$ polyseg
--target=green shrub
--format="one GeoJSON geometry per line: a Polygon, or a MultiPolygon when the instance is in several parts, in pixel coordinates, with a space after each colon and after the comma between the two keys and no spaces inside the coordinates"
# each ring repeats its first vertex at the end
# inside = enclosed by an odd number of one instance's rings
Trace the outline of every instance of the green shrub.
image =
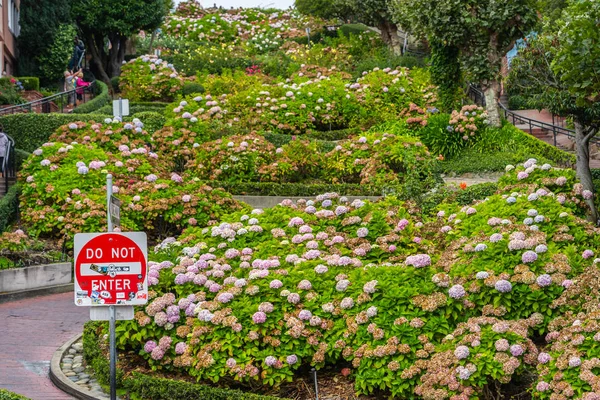
{"type": "Polygon", "coordinates": [[[237,390],[217,388],[188,382],[162,378],[158,378],[135,372],[131,376],[124,380],[124,387],[129,391],[143,399],[154,400],[169,400],[173,399],[184,400],[194,400],[198,399],[207,400],[282,400],[280,397],[267,396],[251,393],[247,393],[237,390]]]}
{"type": "Polygon", "coordinates": [[[498,184],[490,182],[468,186],[467,188],[458,190],[453,188],[443,187],[436,191],[425,196],[421,206],[424,214],[429,214],[441,204],[448,204],[457,203],[459,206],[472,204],[476,200],[480,200],[492,195],[498,190],[498,184]]]}
{"type": "Polygon", "coordinates": [[[111,84],[112,88],[115,93],[120,93],[119,82],[120,79],[119,76],[114,76],[116,77],[111,78],[111,84]]]}
{"type": "Polygon", "coordinates": [[[529,102],[526,97],[519,95],[513,95],[509,97],[508,106],[509,110],[523,110],[532,108],[529,103],[529,102]]]}
{"type": "Polygon", "coordinates": [[[86,121],[92,120],[101,121],[110,116],[104,115],[80,115],[60,114],[56,113],[46,114],[27,113],[23,114],[17,114],[0,116],[0,123],[4,128],[5,132],[15,140],[15,147],[27,152],[32,152],[48,140],[51,134],[59,127],[69,123],[83,120],[86,121]]]}
{"type": "Polygon", "coordinates": [[[17,77],[19,78],[15,78],[22,83],[24,88],[24,90],[32,90],[39,91],[40,89],[40,83],[39,78],[35,77],[17,77]]]}
{"type": "Polygon", "coordinates": [[[228,192],[239,195],[275,196],[298,197],[305,197],[316,196],[325,193],[335,192],[347,196],[381,196],[388,193],[392,193],[401,194],[401,187],[390,185],[372,185],[350,184],[320,184],[290,183],[250,182],[235,183],[220,181],[212,181],[207,183],[216,188],[221,188],[228,192]]]}
{"type": "Polygon", "coordinates": [[[200,94],[205,92],[204,87],[200,84],[196,82],[188,82],[186,83],[185,83],[182,90],[182,94],[185,96],[195,94],[200,94]]]}
{"type": "Polygon", "coordinates": [[[532,153],[538,155],[538,157],[544,157],[561,166],[571,166],[575,165],[576,159],[575,155],[568,153],[540,140],[533,136],[524,132],[513,125],[506,122],[502,129],[507,134],[511,134],[517,143],[532,153]]]}
{"type": "Polygon", "coordinates": [[[109,103],[110,99],[108,87],[105,83],[96,79],[95,84],[96,85],[95,90],[96,97],[93,99],[75,108],[72,112],[75,114],[88,114],[93,112],[101,108],[105,105],[109,103]]]}
{"type": "MultiPolygon", "coordinates": [[[[117,387],[122,387],[143,399],[154,400],[169,400],[173,399],[184,400],[193,400],[197,399],[210,400],[275,400],[280,399],[270,396],[263,396],[251,393],[246,393],[236,390],[224,389],[170,379],[158,378],[138,373],[125,377],[122,370],[117,369],[117,387]]],[[[82,337],[84,358],[87,364],[91,367],[98,382],[103,385],[109,385],[109,361],[103,353],[103,348],[106,348],[107,341],[102,338],[107,329],[107,323],[90,321],[85,324],[82,337]]],[[[4,400],[1,391],[0,400],[4,400]]],[[[15,396],[14,400],[22,399],[15,396]]],[[[14,399],[9,397],[5,400],[14,399]]]]}
{"type": "MultiPolygon", "coordinates": [[[[129,111],[130,116],[138,113],[145,112],[156,112],[162,114],[164,111],[164,107],[163,103],[159,103],[155,106],[149,105],[141,105],[138,103],[134,103],[130,102],[129,111]]],[[[113,108],[112,104],[108,104],[93,112],[95,113],[93,114],[113,115],[113,108]]]]}
{"type": "Polygon", "coordinates": [[[15,158],[16,158],[15,162],[16,166],[16,170],[18,171],[20,170],[23,163],[31,154],[31,153],[25,151],[20,149],[15,149],[15,158]]]}
{"type": "Polygon", "coordinates": [[[19,94],[15,85],[11,80],[12,78],[6,77],[2,77],[0,80],[0,105],[13,105],[25,103],[25,101],[19,94]]]}
{"type": "Polygon", "coordinates": [[[9,391],[4,389],[0,389],[0,400],[28,400],[29,398],[20,395],[9,391]]]}
{"type": "Polygon", "coordinates": [[[166,121],[166,118],[158,112],[150,111],[146,111],[142,112],[139,112],[132,115],[132,118],[137,118],[141,120],[144,125],[144,129],[150,133],[154,133],[158,130],[162,129],[166,121]]]}
{"type": "Polygon", "coordinates": [[[8,190],[7,194],[3,196],[0,200],[0,232],[4,232],[6,229],[8,227],[17,220],[18,215],[19,201],[20,187],[17,183],[8,190]]]}

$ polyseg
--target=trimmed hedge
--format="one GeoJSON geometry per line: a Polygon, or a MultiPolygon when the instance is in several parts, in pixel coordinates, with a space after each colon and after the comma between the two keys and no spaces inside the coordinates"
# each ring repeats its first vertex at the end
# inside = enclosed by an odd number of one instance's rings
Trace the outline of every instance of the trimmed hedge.
{"type": "MultiPolygon", "coordinates": [[[[164,113],[164,107],[160,104],[155,106],[149,105],[140,105],[137,103],[130,103],[129,114],[132,115],[143,112],[154,112],[162,114],[164,113]]],[[[93,112],[94,114],[98,113],[99,114],[113,115],[113,109],[112,104],[108,104],[93,112]]]]}
{"type": "Polygon", "coordinates": [[[18,184],[14,184],[8,191],[7,194],[0,199],[0,232],[4,232],[6,229],[8,227],[17,220],[18,216],[19,200],[20,188],[18,184]]]}
{"type": "MultiPolygon", "coordinates": [[[[135,372],[125,377],[122,370],[117,368],[117,387],[121,387],[142,399],[149,400],[194,400],[198,399],[207,400],[283,400],[279,397],[265,396],[252,393],[247,393],[237,390],[233,390],[214,387],[182,381],[162,378],[158,378],[135,372]]],[[[84,358],[89,366],[94,370],[95,376],[99,383],[105,386],[109,384],[109,361],[103,354],[99,340],[103,335],[103,322],[88,321],[84,326],[82,341],[84,358]]]]}
{"type": "Polygon", "coordinates": [[[147,132],[151,134],[163,128],[163,127],[166,122],[166,118],[161,114],[157,112],[151,111],[147,111],[143,112],[139,112],[132,115],[132,119],[135,118],[139,118],[142,122],[144,124],[144,128],[147,132]]]}
{"type": "Polygon", "coordinates": [[[24,88],[24,90],[32,90],[39,91],[40,89],[40,82],[38,77],[17,77],[16,79],[22,83],[24,88]]]}
{"type": "MultiPolygon", "coordinates": [[[[280,147],[292,141],[292,136],[290,135],[280,134],[266,133],[263,135],[265,139],[277,147],[280,147]]],[[[332,150],[336,146],[336,142],[315,139],[308,137],[308,140],[316,142],[319,147],[319,150],[323,152],[328,152],[332,150]]],[[[298,138],[302,140],[302,137],[298,138]]]]}
{"type": "Polygon", "coordinates": [[[188,382],[162,378],[157,378],[135,372],[124,381],[124,387],[129,391],[143,399],[154,400],[195,400],[199,399],[206,400],[283,400],[279,397],[265,396],[236,390],[216,388],[188,382]]]}
{"type": "Polygon", "coordinates": [[[205,182],[213,188],[222,188],[226,191],[235,195],[283,196],[295,197],[300,196],[315,196],[329,192],[334,192],[346,196],[381,196],[385,194],[398,194],[399,197],[403,197],[403,192],[402,187],[392,186],[387,187],[376,185],[346,184],[317,184],[295,183],[282,183],[262,182],[234,183],[217,181],[205,182]]]}
{"type": "Polygon", "coordinates": [[[75,108],[72,112],[76,114],[86,114],[94,112],[109,103],[110,99],[108,87],[104,82],[97,80],[95,81],[96,87],[96,97],[93,99],[75,108]]]}
{"type": "Polygon", "coordinates": [[[15,147],[26,152],[32,152],[48,140],[51,134],[61,126],[72,122],[93,120],[101,122],[106,118],[112,116],[102,115],[84,115],[62,114],[55,113],[47,114],[25,113],[0,116],[0,123],[4,128],[5,132],[15,140],[15,147]]]}
{"type": "Polygon", "coordinates": [[[31,153],[25,151],[20,149],[14,149],[15,153],[15,158],[16,158],[15,162],[17,171],[20,171],[23,163],[31,154],[31,153]]]}
{"type": "Polygon", "coordinates": [[[4,389],[0,389],[0,400],[29,400],[29,398],[9,391],[4,389]]]}
{"type": "Polygon", "coordinates": [[[573,166],[576,162],[576,156],[572,154],[559,149],[547,143],[542,141],[531,135],[511,125],[510,125],[515,132],[514,133],[518,140],[519,144],[526,148],[533,154],[541,155],[557,164],[561,166],[573,166]]]}
{"type": "Polygon", "coordinates": [[[460,205],[467,205],[471,204],[476,200],[481,200],[494,194],[498,189],[498,183],[484,183],[470,186],[464,189],[458,190],[444,187],[434,193],[427,194],[421,205],[423,213],[429,213],[442,203],[456,203],[460,205]]]}

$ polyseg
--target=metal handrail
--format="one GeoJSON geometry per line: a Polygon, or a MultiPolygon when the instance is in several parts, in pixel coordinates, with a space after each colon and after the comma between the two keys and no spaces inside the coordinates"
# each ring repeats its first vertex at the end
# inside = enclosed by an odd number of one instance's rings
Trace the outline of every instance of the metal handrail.
{"type": "Polygon", "coordinates": [[[64,98],[66,97],[68,101],[70,95],[76,95],[77,90],[83,89],[84,93],[83,100],[84,104],[86,101],[85,93],[93,93],[96,81],[94,80],[86,87],[82,87],[59,93],[26,103],[0,109],[0,115],[13,114],[23,112],[32,112],[33,108],[41,106],[43,111],[44,110],[43,106],[53,102],[58,99],[60,99],[60,109],[62,113],[64,110],[64,98]]]}
{"type": "Polygon", "coordinates": [[[15,146],[15,142],[13,138],[5,133],[7,137],[9,142],[5,150],[5,152],[2,167],[2,173],[5,181],[4,194],[8,193],[9,187],[9,180],[16,177],[16,159],[14,150],[15,146]]]}
{"type": "MultiPolygon", "coordinates": [[[[574,140],[576,136],[574,130],[564,127],[540,121],[520,115],[508,109],[500,100],[498,103],[504,114],[506,120],[512,120],[513,125],[522,124],[529,125],[529,133],[533,135],[533,128],[540,128],[547,131],[551,131],[553,135],[553,142],[555,147],[557,147],[557,135],[564,135],[574,140]]],[[[485,98],[482,92],[471,84],[469,84],[469,95],[476,104],[482,106],[486,106],[485,98]]],[[[590,142],[596,144],[600,144],[600,140],[592,138],[590,142]]]]}

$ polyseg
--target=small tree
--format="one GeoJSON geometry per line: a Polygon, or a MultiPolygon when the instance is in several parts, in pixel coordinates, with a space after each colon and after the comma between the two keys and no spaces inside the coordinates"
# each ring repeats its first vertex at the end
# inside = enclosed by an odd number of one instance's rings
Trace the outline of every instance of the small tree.
{"type": "Polygon", "coordinates": [[[86,41],[86,50],[91,54],[94,70],[100,79],[110,86],[110,78],[120,75],[121,66],[124,61],[126,42],[130,36],[142,30],[150,31],[160,27],[171,6],[171,0],[122,0],[116,1],[94,0],[72,0],[71,5],[71,10],[75,20],[86,41]]]}
{"type": "MultiPolygon", "coordinates": [[[[562,14],[562,18],[558,22],[557,45],[553,48],[555,52],[552,67],[553,72],[558,76],[571,95],[575,104],[573,108],[577,112],[573,113],[576,133],[577,171],[578,176],[585,189],[595,193],[589,163],[589,142],[600,131],[600,3],[596,0],[572,0],[562,14]]],[[[598,217],[593,198],[586,200],[592,209],[592,217],[597,223],[598,217]]]]}
{"type": "Polygon", "coordinates": [[[536,5],[534,0],[435,0],[393,0],[392,6],[395,19],[400,25],[409,27],[411,31],[424,37],[434,38],[447,46],[453,46],[459,49],[465,73],[470,80],[480,83],[485,95],[490,123],[494,126],[501,126],[501,121],[498,103],[500,92],[500,73],[503,58],[514,45],[517,39],[524,37],[537,23],[536,5]]]}
{"type": "Polygon", "coordinates": [[[362,23],[366,25],[375,27],[380,30],[382,39],[396,55],[401,54],[402,48],[398,34],[398,26],[393,21],[389,9],[389,0],[333,0],[329,1],[321,0],[295,0],[295,7],[302,13],[317,16],[323,18],[337,18],[345,21],[350,20],[362,23]]]}

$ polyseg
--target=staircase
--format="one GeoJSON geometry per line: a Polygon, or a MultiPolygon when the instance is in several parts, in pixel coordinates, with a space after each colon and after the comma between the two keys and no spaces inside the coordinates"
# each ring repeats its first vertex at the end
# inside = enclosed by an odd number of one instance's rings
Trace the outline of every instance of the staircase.
{"type": "Polygon", "coordinates": [[[5,179],[4,177],[0,177],[0,197],[1,199],[16,182],[16,177],[5,179]]]}

